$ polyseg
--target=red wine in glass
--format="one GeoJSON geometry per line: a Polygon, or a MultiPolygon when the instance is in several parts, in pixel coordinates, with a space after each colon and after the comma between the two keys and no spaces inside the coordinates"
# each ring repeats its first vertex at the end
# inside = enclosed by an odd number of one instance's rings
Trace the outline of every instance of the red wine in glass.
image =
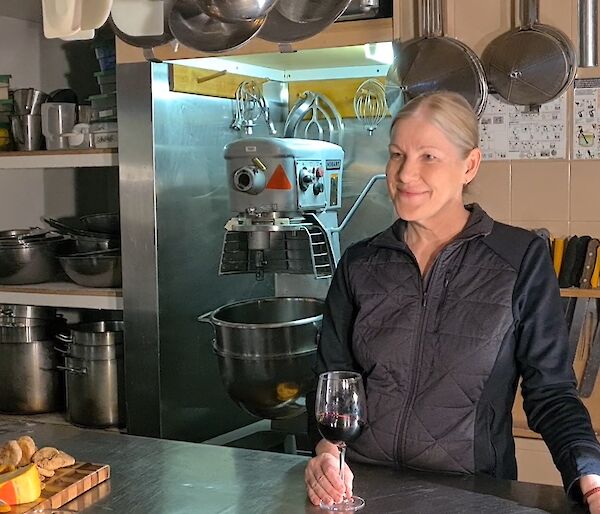
{"type": "MultiPolygon", "coordinates": [[[[358,438],[366,421],[366,400],[362,378],[359,373],[344,371],[331,371],[320,375],[317,390],[317,395],[315,409],[318,427],[321,434],[325,439],[338,446],[339,452],[339,471],[342,482],[344,479],[344,472],[346,444],[350,443],[358,438]]],[[[321,502],[321,508],[333,511],[357,511],[365,505],[364,499],[357,496],[353,496],[349,498],[345,497],[340,503],[328,504],[321,502]]]]}
{"type": "Polygon", "coordinates": [[[347,414],[326,413],[320,415],[317,420],[318,424],[318,428],[322,436],[329,441],[337,445],[341,443],[350,443],[357,439],[363,429],[364,421],[356,415],[347,414]]]}

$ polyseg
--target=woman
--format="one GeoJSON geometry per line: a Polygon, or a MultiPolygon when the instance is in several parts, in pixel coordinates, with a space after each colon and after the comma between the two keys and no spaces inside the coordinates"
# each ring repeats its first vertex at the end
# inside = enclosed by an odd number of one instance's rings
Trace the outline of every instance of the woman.
{"type": "MultiPolygon", "coordinates": [[[[407,104],[393,122],[386,173],[389,193],[400,219],[385,231],[350,247],[342,257],[328,293],[316,371],[357,370],[364,376],[367,396],[368,423],[358,440],[348,447],[348,459],[360,462],[456,473],[483,474],[506,479],[517,479],[511,411],[520,376],[528,421],[532,429],[542,434],[560,471],[568,494],[577,499],[585,498],[592,513],[600,514],[600,447],[594,435],[588,413],[578,398],[574,374],[568,358],[567,335],[556,278],[544,241],[528,231],[495,222],[477,205],[463,206],[462,189],[475,178],[481,161],[477,120],[467,102],[459,94],[444,92],[420,96],[407,104]]],[[[311,503],[336,502],[352,492],[352,472],[346,467],[344,484],[338,476],[338,447],[319,437],[312,424],[316,455],[306,467],[305,480],[311,503]]]]}

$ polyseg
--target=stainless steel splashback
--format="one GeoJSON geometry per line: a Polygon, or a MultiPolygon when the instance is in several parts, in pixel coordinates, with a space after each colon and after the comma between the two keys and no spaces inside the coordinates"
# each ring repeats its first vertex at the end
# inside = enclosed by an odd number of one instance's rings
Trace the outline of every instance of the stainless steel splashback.
{"type": "MultiPolygon", "coordinates": [[[[258,283],[253,276],[217,276],[225,221],[230,217],[223,150],[225,144],[240,136],[230,128],[232,109],[232,100],[169,92],[168,69],[166,64],[127,64],[118,66],[121,179],[120,193],[123,234],[123,272],[128,430],[133,434],[200,441],[255,421],[232,402],[223,389],[211,343],[214,336],[209,326],[198,324],[195,317],[229,302],[274,294],[272,277],[258,283]]],[[[274,120],[281,120],[281,107],[273,104],[274,120]]],[[[267,135],[266,125],[257,127],[256,134],[267,135]]]]}

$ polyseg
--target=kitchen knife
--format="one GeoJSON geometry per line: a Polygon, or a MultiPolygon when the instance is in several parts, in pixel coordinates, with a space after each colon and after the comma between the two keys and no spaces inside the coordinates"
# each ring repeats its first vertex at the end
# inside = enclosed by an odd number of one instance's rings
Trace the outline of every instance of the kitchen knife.
{"type": "Polygon", "coordinates": [[[565,249],[566,239],[562,238],[555,238],[553,244],[553,261],[555,272],[558,279],[560,272],[565,249]]]}
{"type": "Polygon", "coordinates": [[[597,253],[594,268],[590,282],[591,282],[591,287],[594,288],[598,288],[600,284],[600,248],[597,253]]]}
{"type": "Polygon", "coordinates": [[[564,254],[561,265],[559,277],[559,284],[561,288],[567,288],[571,286],[571,277],[576,257],[576,249],[578,240],[578,236],[571,236],[566,243],[564,254]]]}
{"type": "Polygon", "coordinates": [[[594,389],[599,369],[600,369],[600,331],[597,327],[591,343],[589,352],[582,378],[579,387],[579,392],[581,397],[586,398],[590,397],[594,389]]]}
{"type": "Polygon", "coordinates": [[[583,271],[585,259],[586,257],[588,244],[591,239],[591,236],[580,236],[577,242],[576,249],[575,261],[573,267],[570,282],[571,287],[579,287],[580,283],[581,276],[583,271]]]}
{"type": "Polygon", "coordinates": [[[588,242],[583,268],[580,279],[579,283],[579,287],[582,288],[587,289],[591,288],[591,281],[593,272],[595,267],[598,248],[600,245],[600,240],[593,238],[588,242]]]}

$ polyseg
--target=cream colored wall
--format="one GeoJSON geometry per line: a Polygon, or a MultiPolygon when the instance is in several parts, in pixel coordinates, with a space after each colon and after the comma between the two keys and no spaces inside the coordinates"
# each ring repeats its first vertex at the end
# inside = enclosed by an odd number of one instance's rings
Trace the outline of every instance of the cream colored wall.
{"type": "MultiPolygon", "coordinates": [[[[573,161],[569,160],[534,160],[488,161],[483,163],[478,177],[473,183],[466,200],[479,202],[495,219],[528,228],[546,227],[556,236],[589,234],[600,238],[600,161],[573,161]]],[[[457,38],[472,48],[479,56],[492,39],[514,27],[516,1],[502,0],[446,0],[445,22],[446,34],[457,38]]],[[[559,28],[569,36],[577,49],[577,0],[540,0],[540,22],[559,28]]],[[[414,0],[399,0],[400,6],[401,39],[407,39],[414,36],[414,0]]],[[[600,77],[600,68],[579,69],[578,77],[600,77]]],[[[568,93],[569,117],[569,128],[571,118],[572,88],[568,93]]],[[[568,127],[568,147],[570,150],[570,131],[568,127]]]]}

